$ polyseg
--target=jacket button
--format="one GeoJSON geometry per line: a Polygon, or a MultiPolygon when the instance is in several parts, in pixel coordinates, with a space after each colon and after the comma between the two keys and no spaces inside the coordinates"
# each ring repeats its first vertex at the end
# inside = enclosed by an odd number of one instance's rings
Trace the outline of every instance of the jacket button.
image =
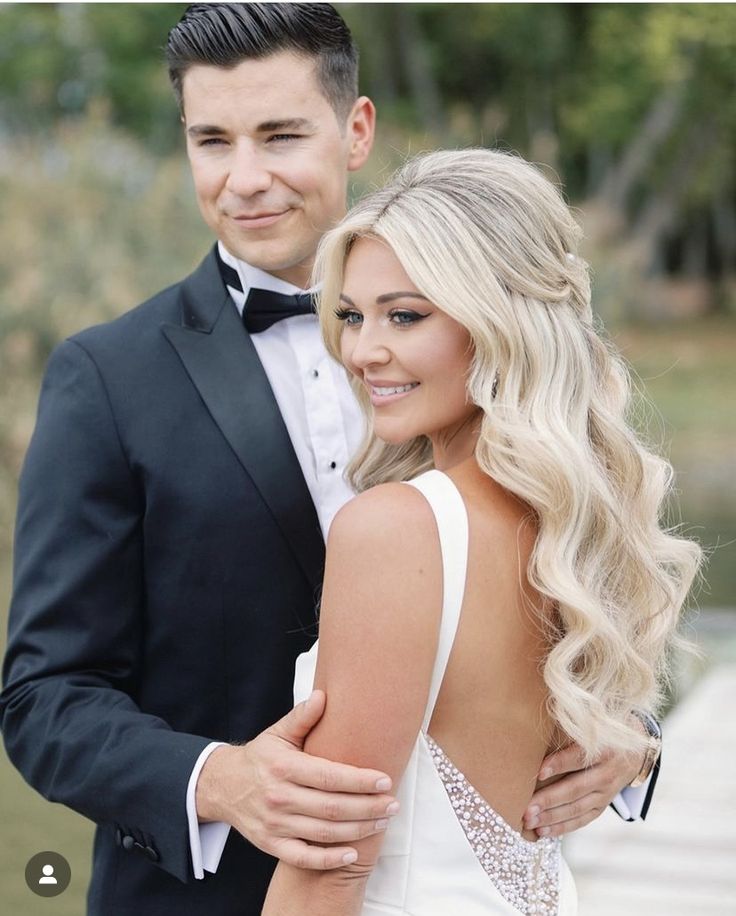
{"type": "Polygon", "coordinates": [[[157,851],[151,846],[146,846],[144,851],[147,857],[153,862],[159,862],[160,857],[157,851]]]}
{"type": "Polygon", "coordinates": [[[124,835],[122,838],[122,848],[127,851],[131,851],[135,846],[135,842],[134,838],[130,835],[124,835]]]}

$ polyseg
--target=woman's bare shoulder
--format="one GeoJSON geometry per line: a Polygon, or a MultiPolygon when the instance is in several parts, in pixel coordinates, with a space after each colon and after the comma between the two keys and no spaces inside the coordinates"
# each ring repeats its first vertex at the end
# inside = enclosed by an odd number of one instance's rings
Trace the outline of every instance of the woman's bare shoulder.
{"type": "Polygon", "coordinates": [[[415,555],[425,549],[431,549],[437,542],[436,525],[432,510],[424,496],[414,487],[404,483],[393,482],[378,485],[360,494],[348,502],[336,515],[329,532],[328,549],[339,549],[343,547],[359,547],[365,549],[372,546],[384,553],[389,553],[399,547],[410,551],[415,555]]]}

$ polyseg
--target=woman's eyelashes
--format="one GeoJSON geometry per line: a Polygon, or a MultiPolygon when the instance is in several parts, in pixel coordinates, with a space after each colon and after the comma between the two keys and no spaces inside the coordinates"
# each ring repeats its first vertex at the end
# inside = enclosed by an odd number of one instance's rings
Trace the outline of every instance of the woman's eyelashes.
{"type": "Polygon", "coordinates": [[[401,309],[397,309],[388,314],[392,322],[393,323],[402,326],[416,323],[428,317],[429,313],[421,313],[413,310],[401,309]]]}
{"type": "Polygon", "coordinates": [[[335,309],[334,313],[337,318],[348,326],[358,324],[362,317],[356,310],[342,307],[335,309]]]}
{"type": "MultiPolygon", "coordinates": [[[[396,326],[403,327],[409,326],[418,322],[429,316],[429,313],[422,313],[408,309],[393,309],[386,314],[387,320],[396,326]]],[[[335,310],[336,317],[347,325],[354,327],[360,325],[363,319],[363,315],[355,309],[341,307],[335,310]]]]}

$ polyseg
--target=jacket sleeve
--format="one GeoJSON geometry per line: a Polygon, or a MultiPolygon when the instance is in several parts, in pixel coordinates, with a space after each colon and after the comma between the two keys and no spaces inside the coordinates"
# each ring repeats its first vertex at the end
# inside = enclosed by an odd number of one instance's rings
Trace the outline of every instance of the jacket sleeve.
{"type": "Polygon", "coordinates": [[[624,820],[631,822],[640,819],[645,821],[652,800],[659,773],[661,761],[661,752],[647,780],[639,788],[624,787],[611,803],[613,810],[624,820]]]}
{"type": "Polygon", "coordinates": [[[126,458],[102,378],[90,355],[75,341],[66,341],[52,355],[42,389],[37,424],[21,475],[15,544],[14,589],[0,703],[0,719],[8,756],[29,783],[49,800],[66,805],[115,832],[123,850],[144,856],[184,882],[192,877],[186,811],[186,782],[208,738],[174,732],[163,719],[141,712],[135,701],[142,661],[140,650],[144,636],[142,522],[146,498],[126,458]]]}

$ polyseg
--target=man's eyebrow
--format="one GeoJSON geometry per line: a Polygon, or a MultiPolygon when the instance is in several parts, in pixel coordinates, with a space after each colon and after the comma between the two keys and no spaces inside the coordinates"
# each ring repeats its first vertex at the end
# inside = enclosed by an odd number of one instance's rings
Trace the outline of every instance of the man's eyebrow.
{"type": "Polygon", "coordinates": [[[227,132],[223,128],[218,126],[205,124],[196,124],[187,128],[187,134],[192,137],[203,136],[218,136],[223,135],[227,132]]]}
{"type": "MultiPolygon", "coordinates": [[[[406,298],[411,298],[420,299],[427,302],[429,301],[425,296],[418,292],[402,291],[387,293],[376,298],[376,303],[381,304],[393,301],[397,299],[406,298]]],[[[355,308],[355,303],[346,294],[341,293],[339,298],[355,308]]]]}
{"type": "Polygon", "coordinates": [[[262,122],[256,127],[257,132],[279,132],[287,130],[299,130],[312,131],[316,130],[316,125],[308,119],[296,117],[295,118],[277,119],[262,122]]]}
{"type": "MultiPolygon", "coordinates": [[[[255,131],[259,133],[274,133],[288,131],[297,131],[314,132],[317,128],[313,122],[305,118],[287,118],[260,122],[255,131]]],[[[207,124],[196,124],[187,128],[187,134],[194,138],[201,136],[223,136],[228,132],[220,126],[207,124]]]]}

